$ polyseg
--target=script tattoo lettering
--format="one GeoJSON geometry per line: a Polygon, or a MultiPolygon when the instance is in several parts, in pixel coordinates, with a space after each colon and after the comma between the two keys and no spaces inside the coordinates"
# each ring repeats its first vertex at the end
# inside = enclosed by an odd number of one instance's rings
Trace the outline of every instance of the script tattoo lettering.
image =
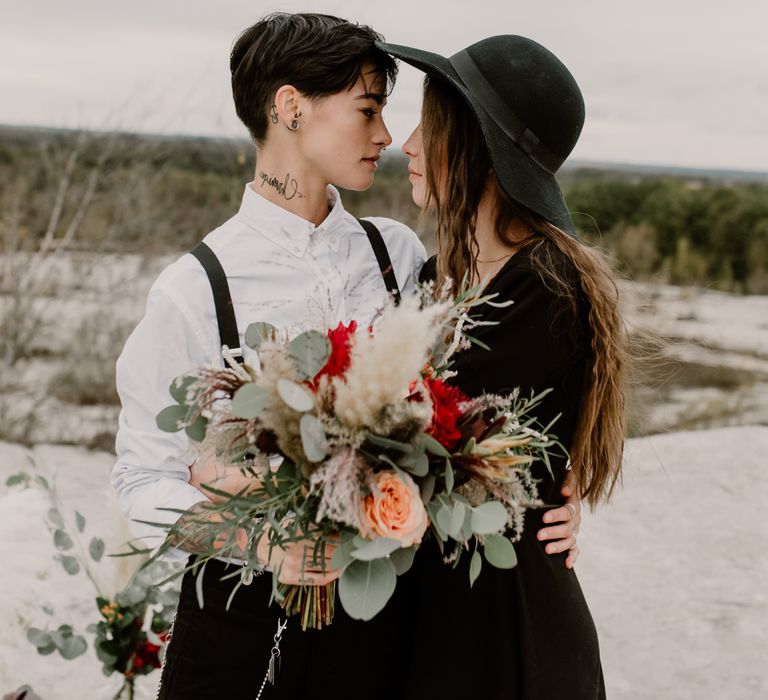
{"type": "Polygon", "coordinates": [[[270,118],[273,124],[277,124],[278,122],[278,115],[277,111],[276,106],[275,104],[272,104],[270,110],[270,118]]]}
{"type": "Polygon", "coordinates": [[[277,190],[278,193],[287,200],[290,200],[297,196],[303,199],[303,194],[298,191],[298,184],[296,178],[291,178],[290,173],[286,173],[284,180],[280,181],[277,177],[268,174],[260,170],[259,175],[261,179],[261,187],[267,185],[277,190]]]}

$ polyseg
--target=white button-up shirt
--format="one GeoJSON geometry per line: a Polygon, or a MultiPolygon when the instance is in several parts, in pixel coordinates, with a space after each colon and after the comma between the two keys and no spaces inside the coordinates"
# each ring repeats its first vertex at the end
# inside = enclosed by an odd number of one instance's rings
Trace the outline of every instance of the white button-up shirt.
{"type": "MultiPolygon", "coordinates": [[[[173,378],[205,364],[222,364],[216,313],[209,281],[199,262],[188,253],[165,269],[150,290],[145,315],[129,338],[117,362],[117,386],[122,405],[116,443],[117,461],[112,473],[112,484],[134,535],[153,548],[162,542],[166,531],[137,521],[173,524],[180,514],[166,509],[186,510],[206,497],[189,482],[189,465],[195,460],[184,432],[168,433],[157,429],[156,415],[173,401],[168,390],[173,378]]],[[[292,336],[310,328],[323,329],[354,320],[364,326],[370,323],[389,298],[375,255],[364,231],[353,216],[344,210],[338,191],[329,186],[329,214],[319,227],[263,198],[247,185],[237,214],[203,239],[219,259],[227,276],[246,362],[258,362],[242,341],[246,327],[253,322],[268,322],[292,336]]],[[[411,293],[427,254],[415,233],[404,225],[386,218],[370,218],[383,235],[402,294],[411,293]]]]}

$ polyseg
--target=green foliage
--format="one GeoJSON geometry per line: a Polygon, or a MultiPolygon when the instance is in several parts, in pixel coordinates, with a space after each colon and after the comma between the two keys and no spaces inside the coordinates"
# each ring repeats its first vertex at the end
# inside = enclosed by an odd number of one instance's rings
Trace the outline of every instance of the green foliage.
{"type": "Polygon", "coordinates": [[[84,637],[76,634],[71,626],[65,624],[60,626],[55,630],[41,630],[33,627],[28,629],[27,638],[37,649],[38,653],[42,655],[48,655],[56,651],[65,659],[71,660],[83,654],[87,649],[87,643],[84,637]]]}
{"type": "Polygon", "coordinates": [[[492,566],[502,569],[510,569],[515,567],[517,563],[517,556],[513,545],[511,541],[502,535],[490,535],[485,538],[484,549],[485,558],[492,566]]]}
{"type": "Polygon", "coordinates": [[[584,237],[603,246],[612,254],[622,271],[636,279],[654,279],[677,284],[712,284],[726,291],[768,293],[768,189],[765,185],[665,178],[639,180],[615,179],[589,179],[576,182],[567,193],[568,206],[574,211],[590,213],[594,221],[582,216],[574,217],[584,237]]]}
{"type": "Polygon", "coordinates": [[[369,620],[382,610],[395,590],[397,575],[394,565],[388,557],[369,561],[355,561],[345,568],[339,580],[338,589],[340,599],[347,614],[354,619],[369,620]]]}
{"type": "Polygon", "coordinates": [[[7,487],[21,486],[24,488],[28,488],[30,485],[31,478],[29,474],[25,472],[19,472],[12,475],[7,478],[5,483],[7,487]]]}
{"type": "Polygon", "coordinates": [[[233,396],[232,407],[232,412],[235,417],[246,419],[253,419],[259,417],[269,399],[269,392],[265,389],[253,383],[247,383],[239,388],[233,396]]]}

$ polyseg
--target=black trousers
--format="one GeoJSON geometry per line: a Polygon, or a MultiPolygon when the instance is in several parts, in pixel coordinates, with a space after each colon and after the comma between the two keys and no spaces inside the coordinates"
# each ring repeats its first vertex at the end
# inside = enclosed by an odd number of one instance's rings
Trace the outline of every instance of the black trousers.
{"type": "MultiPolygon", "coordinates": [[[[195,574],[190,571],[184,576],[178,611],[163,673],[159,698],[165,700],[254,700],[266,672],[278,620],[286,617],[276,603],[269,605],[272,582],[270,574],[264,574],[238,590],[228,610],[226,602],[239,577],[221,581],[222,577],[235,569],[213,559],[207,564],[203,584],[203,609],[197,603],[195,574]]],[[[369,622],[355,621],[348,617],[337,601],[334,623],[326,629],[302,631],[297,617],[289,618],[281,642],[281,663],[275,686],[266,685],[261,700],[350,699],[391,700],[402,697],[408,674],[412,616],[406,604],[412,604],[413,597],[407,594],[409,578],[407,574],[400,579],[395,593],[385,609],[369,622]]]]}

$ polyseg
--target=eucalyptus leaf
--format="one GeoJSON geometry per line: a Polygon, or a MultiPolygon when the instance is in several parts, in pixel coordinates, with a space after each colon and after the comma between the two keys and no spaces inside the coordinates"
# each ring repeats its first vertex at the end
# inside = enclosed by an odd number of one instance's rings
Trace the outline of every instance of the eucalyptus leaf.
{"type": "Polygon", "coordinates": [[[334,569],[343,569],[355,560],[352,556],[352,552],[355,548],[355,544],[351,538],[348,538],[339,543],[336,547],[332,557],[330,566],[334,569]]]}
{"type": "Polygon", "coordinates": [[[78,532],[82,533],[85,527],[86,523],[86,519],[82,514],[75,510],[75,517],[76,525],[78,532]]]}
{"type": "Polygon", "coordinates": [[[66,572],[71,575],[76,575],[80,570],[80,564],[76,558],[68,555],[60,555],[58,558],[66,572]]]}
{"type": "Polygon", "coordinates": [[[426,504],[426,509],[428,513],[432,527],[437,537],[441,543],[446,541],[448,538],[444,530],[440,526],[438,520],[438,515],[441,509],[441,504],[436,501],[431,501],[426,504]]]}
{"type": "Polygon", "coordinates": [[[451,534],[451,525],[453,512],[453,508],[447,504],[442,504],[436,514],[436,522],[441,531],[449,535],[451,534]]]}
{"type": "Polygon", "coordinates": [[[446,492],[450,495],[453,490],[455,481],[453,468],[449,459],[446,459],[444,474],[446,492]]]}
{"type": "Polygon", "coordinates": [[[36,483],[40,486],[46,490],[50,490],[50,486],[48,480],[44,477],[39,475],[35,477],[35,479],[36,483]]]}
{"type": "Polygon", "coordinates": [[[420,477],[425,477],[429,472],[429,460],[425,451],[417,454],[405,456],[398,461],[398,465],[415,476],[420,477]]]}
{"type": "Polygon", "coordinates": [[[391,449],[406,454],[413,454],[413,446],[408,443],[406,443],[381,436],[369,433],[366,439],[372,444],[382,448],[391,449]]]}
{"type": "Polygon", "coordinates": [[[323,426],[319,419],[313,415],[306,413],[301,417],[300,424],[300,432],[304,453],[309,462],[320,462],[327,456],[329,449],[327,440],[323,426]]]}
{"type": "Polygon", "coordinates": [[[339,599],[346,613],[352,618],[366,621],[371,619],[383,609],[395,590],[397,577],[394,565],[389,558],[383,558],[370,561],[354,561],[342,572],[338,585],[339,599]]]}
{"type": "Polygon", "coordinates": [[[517,558],[515,550],[510,540],[501,535],[488,535],[485,539],[484,554],[486,559],[492,566],[502,569],[510,569],[515,567],[517,563],[517,558]]]}
{"type": "Polygon", "coordinates": [[[18,485],[28,485],[29,480],[29,476],[23,472],[18,473],[8,477],[5,482],[6,486],[11,487],[18,485]]]}
{"type": "Polygon", "coordinates": [[[89,546],[89,553],[91,557],[95,562],[99,562],[103,556],[105,549],[105,543],[99,538],[95,537],[91,539],[89,546]]]}
{"type": "Polygon", "coordinates": [[[186,404],[188,391],[190,386],[197,381],[197,377],[192,375],[181,375],[173,380],[169,388],[170,393],[173,399],[179,404],[186,404]]]}
{"type": "Polygon", "coordinates": [[[475,581],[478,577],[481,571],[482,565],[482,558],[479,552],[475,551],[472,556],[470,561],[469,570],[469,577],[470,587],[472,587],[475,581]]]}
{"type": "Polygon", "coordinates": [[[244,341],[246,345],[254,350],[258,351],[265,340],[275,337],[277,333],[276,327],[266,322],[257,322],[249,325],[246,329],[244,341]]]}
{"type": "Polygon", "coordinates": [[[54,544],[57,549],[61,551],[71,550],[74,544],[71,538],[65,531],[61,529],[57,529],[54,533],[54,544]]]}
{"type": "Polygon", "coordinates": [[[50,632],[32,627],[27,630],[27,638],[35,647],[43,647],[49,645],[51,642],[50,632]]]}
{"type": "Polygon", "coordinates": [[[304,413],[311,410],[314,406],[314,400],[312,396],[308,391],[298,384],[286,379],[279,379],[277,383],[277,390],[280,397],[289,407],[298,412],[304,413]]]}
{"type": "Polygon", "coordinates": [[[489,501],[473,508],[472,513],[471,527],[474,533],[482,535],[488,535],[497,533],[505,527],[507,522],[507,513],[502,503],[495,501],[489,501]]]}
{"type": "Polygon", "coordinates": [[[287,353],[299,373],[303,379],[313,379],[326,363],[331,353],[331,344],[327,336],[315,330],[311,330],[302,333],[290,341],[286,348],[287,353]]]}
{"type": "Polygon", "coordinates": [[[187,413],[187,407],[179,404],[175,404],[165,408],[157,415],[156,422],[159,429],[165,432],[177,432],[183,428],[187,413]]]}
{"type": "Polygon", "coordinates": [[[449,458],[451,455],[445,447],[430,435],[424,434],[422,438],[425,447],[427,451],[438,456],[449,458]]]}
{"type": "Polygon", "coordinates": [[[434,474],[427,474],[420,483],[420,490],[422,502],[426,504],[430,502],[433,496],[436,482],[436,478],[434,474]]]}
{"type": "Polygon", "coordinates": [[[57,528],[64,528],[64,522],[62,517],[58,509],[54,508],[50,508],[47,513],[47,518],[51,524],[52,524],[57,528]]]}
{"type": "Polygon", "coordinates": [[[76,658],[84,653],[87,649],[87,641],[81,636],[77,635],[64,639],[61,645],[57,645],[60,653],[64,659],[71,660],[76,658]]]}
{"type": "Polygon", "coordinates": [[[412,567],[416,552],[416,546],[405,548],[400,548],[391,553],[389,557],[393,564],[397,575],[400,576],[407,572],[412,567]]]}
{"type": "Polygon", "coordinates": [[[201,415],[199,415],[193,422],[185,427],[185,431],[188,437],[197,442],[201,442],[204,440],[207,430],[207,426],[208,422],[206,418],[201,415]]]}
{"type": "Polygon", "coordinates": [[[258,418],[269,400],[269,392],[265,389],[253,383],[246,383],[238,389],[233,398],[231,408],[233,415],[239,418],[248,419],[258,418]]]}
{"type": "Polygon", "coordinates": [[[453,538],[458,540],[461,536],[461,533],[465,518],[466,510],[466,506],[460,502],[456,502],[453,507],[450,520],[450,527],[448,530],[448,534],[453,538]]]}
{"type": "Polygon", "coordinates": [[[370,541],[367,541],[361,546],[356,547],[351,553],[352,557],[357,560],[369,561],[385,557],[401,547],[400,543],[396,540],[388,538],[380,537],[370,541]]]}
{"type": "Polygon", "coordinates": [[[51,641],[48,645],[39,647],[37,647],[37,652],[41,655],[49,655],[53,653],[57,648],[55,644],[51,641]]]}

